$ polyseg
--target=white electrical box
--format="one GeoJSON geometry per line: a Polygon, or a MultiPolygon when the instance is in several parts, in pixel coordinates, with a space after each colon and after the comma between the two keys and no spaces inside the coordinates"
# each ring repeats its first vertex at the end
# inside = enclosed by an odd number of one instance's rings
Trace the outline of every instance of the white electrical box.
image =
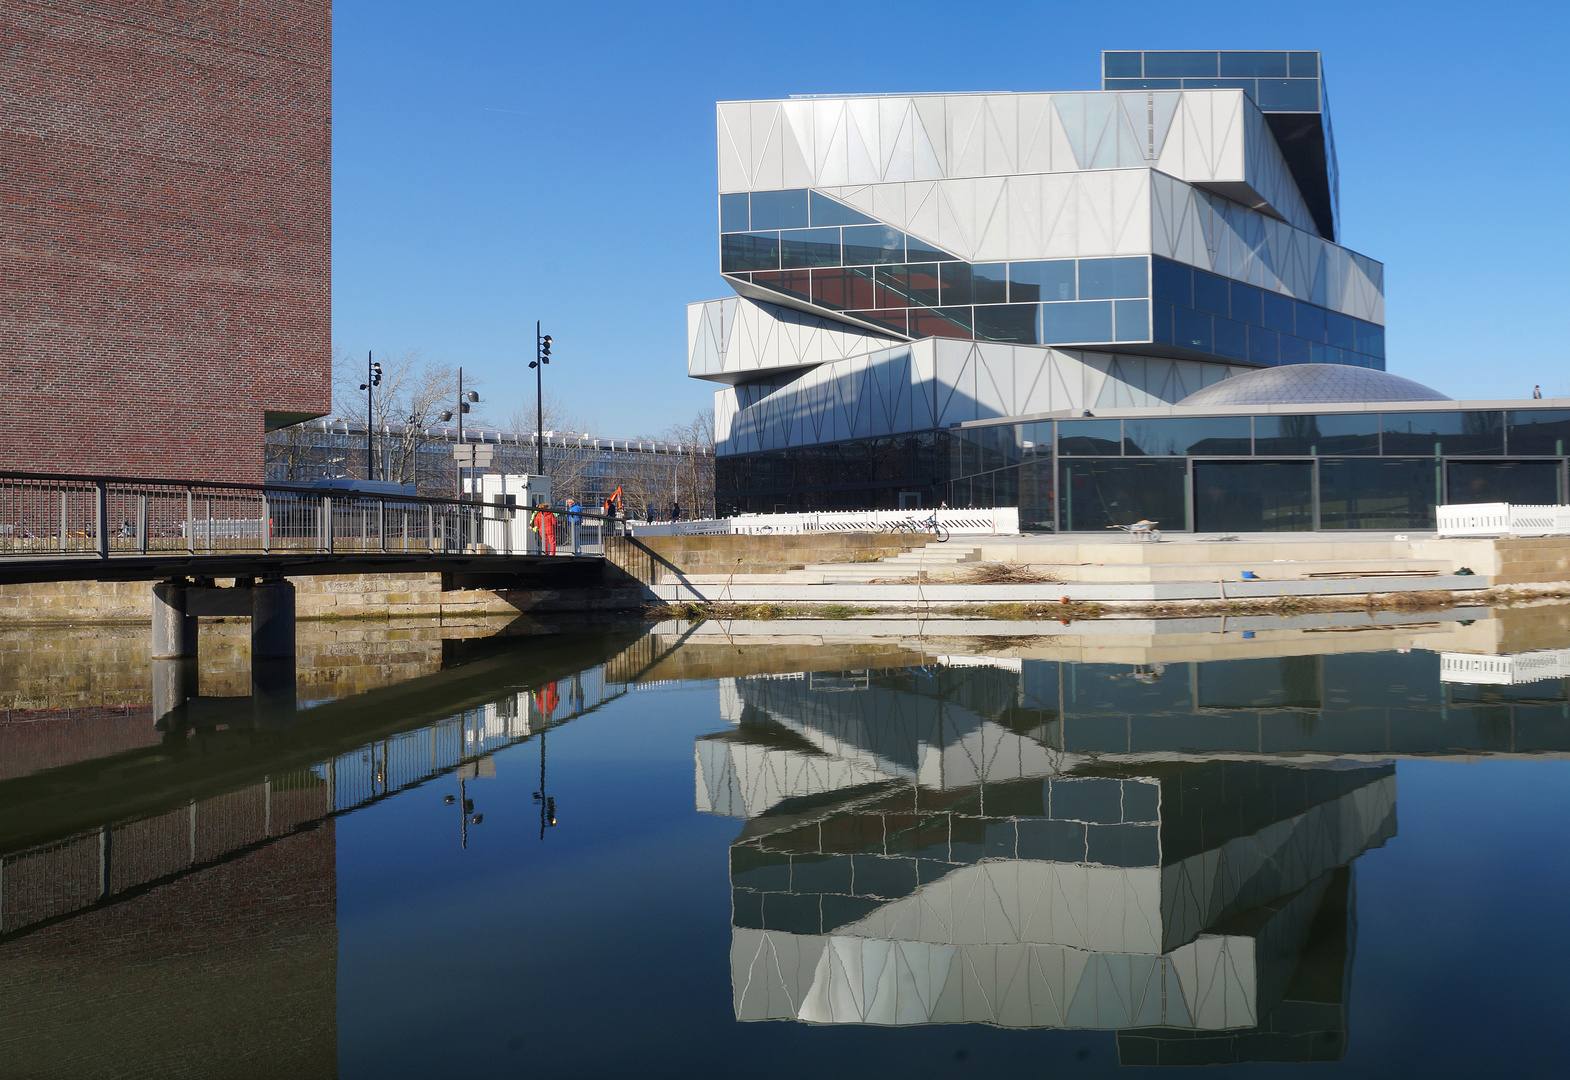
{"type": "Polygon", "coordinates": [[[486,474],[479,477],[479,495],[486,508],[484,542],[497,553],[539,553],[539,537],[530,528],[533,511],[526,509],[542,502],[549,505],[551,501],[551,482],[548,476],[520,474],[486,474]]]}

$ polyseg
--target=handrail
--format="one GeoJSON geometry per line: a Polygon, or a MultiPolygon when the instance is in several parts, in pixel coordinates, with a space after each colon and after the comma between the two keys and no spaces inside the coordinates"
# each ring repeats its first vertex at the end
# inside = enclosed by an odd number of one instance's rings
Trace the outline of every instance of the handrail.
{"type": "Polygon", "coordinates": [[[0,557],[95,556],[107,560],[117,556],[315,553],[538,554],[603,554],[604,535],[618,529],[617,520],[597,510],[550,508],[556,525],[547,529],[535,508],[482,497],[448,499],[336,488],[0,471],[0,557]]]}

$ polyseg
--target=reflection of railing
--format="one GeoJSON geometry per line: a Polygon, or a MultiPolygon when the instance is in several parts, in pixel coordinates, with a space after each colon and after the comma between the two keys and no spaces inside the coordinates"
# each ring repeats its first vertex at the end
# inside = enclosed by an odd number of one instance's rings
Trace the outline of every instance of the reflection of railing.
{"type": "Polygon", "coordinates": [[[338,815],[348,813],[447,774],[564,723],[589,714],[627,693],[630,686],[611,671],[615,660],[396,736],[373,741],[308,768],[271,776],[240,790],[199,800],[158,815],[114,823],[0,856],[0,935],[34,927],[215,864],[338,815]]]}
{"type": "Polygon", "coordinates": [[[1440,682],[1482,685],[1513,685],[1570,677],[1570,650],[1548,650],[1521,654],[1492,656],[1449,652],[1440,653],[1440,682]]]}
{"type": "MultiPolygon", "coordinates": [[[[106,559],[129,556],[296,552],[331,553],[427,553],[573,554],[574,519],[558,509],[548,533],[554,542],[542,543],[538,520],[529,508],[478,502],[293,487],[11,473],[0,473],[0,557],[83,555],[106,559]]],[[[595,511],[577,513],[579,553],[599,552],[605,520],[595,511]]]]}

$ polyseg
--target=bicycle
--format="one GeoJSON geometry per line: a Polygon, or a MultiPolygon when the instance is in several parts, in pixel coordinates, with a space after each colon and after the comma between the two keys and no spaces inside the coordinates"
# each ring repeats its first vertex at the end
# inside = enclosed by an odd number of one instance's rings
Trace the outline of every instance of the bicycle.
{"type": "Polygon", "coordinates": [[[930,532],[934,535],[937,542],[947,542],[950,537],[950,532],[937,521],[935,513],[926,519],[907,519],[890,525],[890,530],[897,533],[925,533],[930,532]]]}

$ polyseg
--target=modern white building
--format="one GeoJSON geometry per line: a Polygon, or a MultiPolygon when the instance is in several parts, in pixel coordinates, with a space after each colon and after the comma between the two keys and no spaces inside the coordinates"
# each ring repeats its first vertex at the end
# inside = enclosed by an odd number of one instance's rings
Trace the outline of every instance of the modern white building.
{"type": "MultiPolygon", "coordinates": [[[[1398,493],[1323,505],[1315,493],[1318,446],[1285,472],[1193,469],[1193,457],[1257,457],[1279,433],[1251,418],[1327,404],[1372,430],[1376,457],[1382,430],[1428,436],[1403,418],[1381,425],[1392,401],[1440,401],[1441,423],[1501,428],[1497,456],[1507,453],[1502,429],[1515,422],[1496,402],[1496,420],[1458,420],[1468,408],[1413,382],[1385,380],[1383,265],[1340,244],[1337,166],[1321,60],[1317,52],[1104,52],[1102,91],[814,97],[717,105],[719,268],[735,295],[688,306],[689,375],[716,383],[717,500],[722,511],[950,505],[1019,505],[1027,528],[1079,529],[1150,516],[1178,528],[1316,528],[1419,527],[1432,510],[1434,479],[1423,475],[1398,493]],[[1058,428],[1057,421],[1087,415],[1116,424],[1180,417],[1165,471],[1058,461],[1063,438],[1101,447],[1089,457],[1130,457],[1127,430],[1058,428]],[[1179,404],[1230,376],[1297,365],[1331,366],[1311,389],[1243,411],[1232,402],[1179,404]],[[1245,521],[1206,520],[1204,493],[1254,489],[1265,475],[1287,491],[1285,503],[1248,510],[1245,521]],[[1218,415],[1233,421],[1208,438],[1192,419],[1218,415]],[[1365,374],[1355,382],[1323,377],[1353,368],[1365,374]]],[[[1530,489],[1563,488],[1563,461],[1531,473],[1530,489]]]]}

